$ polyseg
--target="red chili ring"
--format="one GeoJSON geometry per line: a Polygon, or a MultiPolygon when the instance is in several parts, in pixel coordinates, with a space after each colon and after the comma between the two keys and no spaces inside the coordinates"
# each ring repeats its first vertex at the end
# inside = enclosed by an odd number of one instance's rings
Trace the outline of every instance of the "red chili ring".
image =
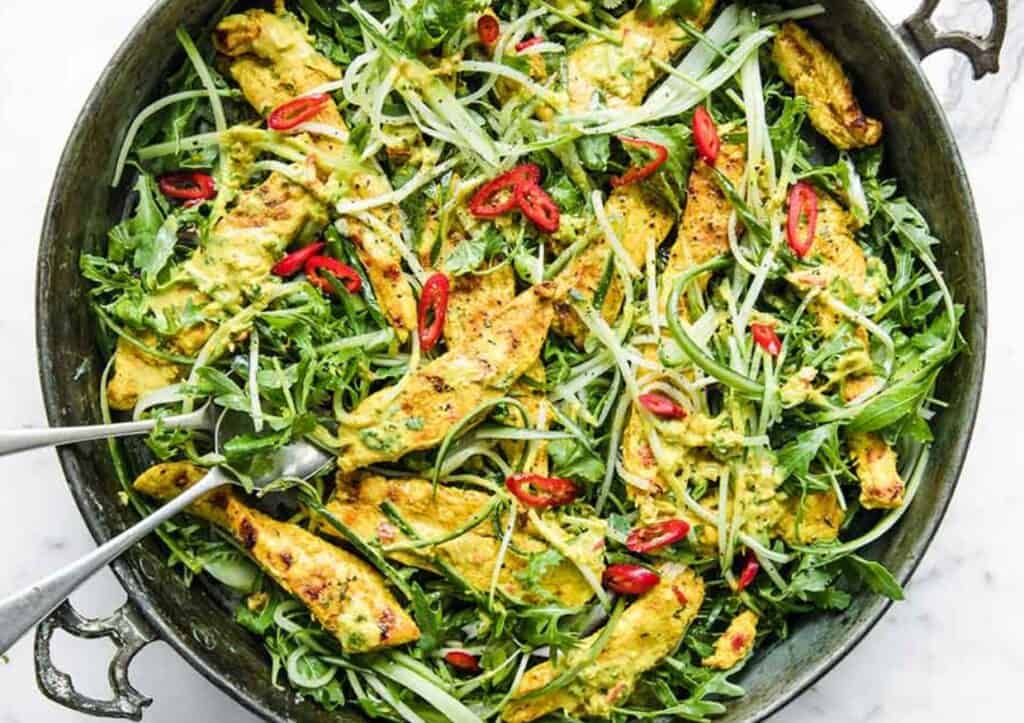
{"type": "Polygon", "coordinates": [[[542,231],[548,233],[553,233],[558,230],[560,223],[560,209],[548,193],[536,183],[522,183],[515,188],[515,202],[525,216],[531,221],[542,231]]]}
{"type": "Polygon", "coordinates": [[[818,198],[814,187],[803,180],[793,185],[789,192],[788,199],[787,236],[787,242],[790,248],[799,258],[803,258],[810,250],[813,244],[816,233],[818,210],[818,198]],[[801,238],[799,233],[800,229],[800,220],[804,215],[807,220],[807,227],[805,236],[801,238]]]}
{"type": "Polygon", "coordinates": [[[444,655],[445,661],[453,667],[459,670],[471,673],[479,673],[481,669],[477,657],[465,651],[450,651],[444,655]]]}
{"type": "Polygon", "coordinates": [[[607,589],[620,594],[629,595],[641,595],[653,589],[660,581],[660,576],[653,571],[640,565],[620,563],[608,566],[603,573],[602,582],[607,589]]]}
{"type": "Polygon", "coordinates": [[[669,519],[632,530],[626,539],[626,547],[631,551],[639,554],[650,552],[675,543],[683,539],[688,535],[691,528],[689,523],[681,519],[669,519]]]}
{"type": "Polygon", "coordinates": [[[751,324],[750,328],[754,341],[771,356],[778,356],[781,351],[782,346],[781,341],[772,326],[765,324],[751,324]]]}
{"type": "Polygon", "coordinates": [[[500,33],[500,24],[495,16],[488,14],[482,14],[477,21],[477,32],[480,39],[484,44],[489,46],[494,45],[498,38],[500,33]]]}
{"type": "Polygon", "coordinates": [[[283,104],[272,111],[267,120],[267,124],[270,129],[277,131],[285,131],[290,130],[316,116],[331,100],[330,94],[318,93],[300,97],[283,104]]]}
{"type": "Polygon", "coordinates": [[[564,478],[548,477],[536,474],[520,473],[506,477],[506,487],[518,500],[528,507],[537,508],[550,508],[565,505],[574,501],[580,495],[580,488],[572,481],[564,478]]]}
{"type": "Polygon", "coordinates": [[[544,41],[544,38],[540,36],[535,36],[521,41],[514,46],[517,53],[544,41]]]}
{"type": "Polygon", "coordinates": [[[518,166],[484,184],[474,195],[469,205],[470,213],[480,218],[492,218],[500,216],[516,207],[515,190],[521,183],[538,183],[541,176],[540,168],[536,164],[528,163],[518,166]],[[508,195],[504,200],[498,201],[502,191],[508,189],[508,195]]]}
{"type": "Polygon", "coordinates": [[[656,416],[666,419],[684,419],[687,415],[687,411],[681,406],[671,399],[664,395],[656,393],[645,393],[638,396],[638,401],[649,411],[656,416]]]}
{"type": "Polygon", "coordinates": [[[693,118],[693,132],[695,144],[699,155],[708,163],[714,165],[720,150],[721,143],[715,123],[710,114],[704,107],[700,106],[695,110],[693,118]]]}
{"type": "Polygon", "coordinates": [[[325,293],[331,293],[333,287],[328,280],[322,277],[317,273],[320,269],[324,269],[339,279],[350,294],[358,293],[362,287],[362,279],[353,268],[333,258],[325,256],[313,256],[306,261],[304,268],[308,281],[325,293]]]}
{"type": "Polygon", "coordinates": [[[663,145],[651,141],[621,136],[616,137],[625,145],[642,148],[647,148],[655,153],[655,157],[649,162],[643,166],[630,168],[625,174],[611,178],[611,186],[617,187],[631,184],[645,179],[657,171],[666,161],[668,157],[668,149],[663,145]]]}
{"type": "Polygon", "coordinates": [[[754,582],[759,572],[759,563],[755,554],[750,550],[748,550],[744,566],[737,583],[737,592],[741,592],[754,582]]]}
{"type": "Polygon", "coordinates": [[[317,255],[325,246],[325,242],[316,242],[286,255],[272,267],[271,273],[277,276],[285,278],[289,278],[295,275],[304,269],[306,264],[312,257],[317,255]]]}
{"type": "Polygon", "coordinates": [[[429,278],[424,285],[421,293],[418,311],[418,330],[421,349],[426,352],[431,351],[443,335],[450,291],[450,285],[448,279],[444,274],[436,273],[429,278]],[[433,316],[432,321],[428,318],[432,312],[433,316]]]}
{"type": "Polygon", "coordinates": [[[185,201],[201,201],[216,197],[216,186],[213,177],[206,173],[195,171],[181,171],[167,174],[160,178],[158,183],[161,193],[168,198],[185,201]]]}

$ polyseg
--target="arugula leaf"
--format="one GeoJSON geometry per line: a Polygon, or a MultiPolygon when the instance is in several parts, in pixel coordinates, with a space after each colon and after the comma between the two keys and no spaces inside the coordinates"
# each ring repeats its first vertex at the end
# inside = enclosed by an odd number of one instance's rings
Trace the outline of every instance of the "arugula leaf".
{"type": "Polygon", "coordinates": [[[263,636],[274,624],[274,617],[277,606],[281,601],[272,597],[261,607],[254,610],[249,607],[246,601],[241,601],[237,606],[235,612],[235,621],[251,632],[263,636]]]}
{"type": "Polygon", "coordinates": [[[419,0],[407,6],[403,3],[399,4],[404,16],[405,32],[405,46],[416,54],[436,48],[465,26],[467,17],[477,4],[474,0],[419,0]]]}
{"type": "Polygon", "coordinates": [[[172,256],[178,239],[179,221],[176,216],[172,215],[167,217],[155,234],[143,236],[135,250],[133,263],[142,273],[144,284],[149,288],[154,288],[157,283],[157,276],[163,269],[172,256]]]}
{"type": "Polygon", "coordinates": [[[456,246],[444,261],[444,268],[448,273],[458,276],[467,274],[476,271],[487,261],[495,257],[506,245],[505,239],[495,226],[489,225],[482,234],[465,239],[456,246]]]}
{"type": "Polygon", "coordinates": [[[556,549],[550,548],[542,552],[530,556],[526,567],[520,572],[516,573],[515,577],[528,589],[533,590],[541,589],[544,577],[552,570],[561,563],[564,558],[556,549]]]}
{"type": "Polygon", "coordinates": [[[445,628],[442,607],[436,604],[436,595],[429,597],[417,583],[410,583],[412,613],[421,632],[417,647],[424,652],[430,652],[436,649],[442,644],[445,628]]]}
{"type": "Polygon", "coordinates": [[[583,194],[567,175],[560,174],[556,179],[547,183],[545,189],[559,207],[563,214],[574,215],[581,213],[586,207],[586,200],[583,194]]]}
{"type": "Polygon", "coordinates": [[[552,468],[555,475],[595,483],[603,479],[605,468],[604,462],[576,440],[572,439],[552,440],[549,444],[548,449],[552,462],[552,468]]]}
{"type": "Polygon", "coordinates": [[[603,172],[607,170],[611,154],[611,137],[607,135],[589,135],[576,139],[576,147],[582,165],[588,170],[596,172],[603,172]]]}
{"type": "Polygon", "coordinates": [[[868,403],[853,419],[850,424],[851,430],[867,432],[876,431],[897,423],[917,409],[933,387],[939,370],[937,370],[919,379],[913,379],[893,384],[868,403]]]}
{"type": "Polygon", "coordinates": [[[156,191],[154,179],[146,173],[140,173],[135,183],[134,192],[137,197],[134,214],[111,229],[108,235],[108,257],[111,262],[120,263],[126,260],[128,253],[136,250],[145,239],[150,239],[156,235],[164,222],[165,209],[162,199],[156,191]]]}
{"type": "MultiPolygon", "coordinates": [[[[656,143],[665,147],[668,152],[666,161],[654,175],[643,182],[656,191],[679,213],[685,204],[688,185],[688,181],[693,159],[693,151],[690,128],[685,124],[637,127],[630,129],[628,136],[656,143]]],[[[634,146],[623,146],[635,165],[641,166],[650,162],[651,157],[650,151],[634,146]]]]}
{"type": "Polygon", "coordinates": [[[905,595],[901,586],[888,569],[880,563],[863,558],[857,555],[850,555],[843,558],[840,562],[846,574],[856,580],[863,582],[874,592],[895,601],[901,601],[905,599],[905,595]]]}
{"type": "Polygon", "coordinates": [[[808,475],[810,465],[826,442],[835,441],[837,433],[838,425],[833,423],[817,427],[801,433],[792,441],[778,451],[778,464],[790,475],[801,477],[808,475]]]}

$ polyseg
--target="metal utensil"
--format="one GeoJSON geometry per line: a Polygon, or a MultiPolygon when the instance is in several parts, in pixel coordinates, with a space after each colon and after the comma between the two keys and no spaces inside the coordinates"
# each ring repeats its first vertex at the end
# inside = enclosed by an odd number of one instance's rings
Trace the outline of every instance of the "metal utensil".
{"type": "MultiPolygon", "coordinates": [[[[235,483],[234,479],[221,467],[214,467],[197,483],[128,530],[115,537],[84,557],[27,589],[0,602],[0,657],[26,633],[58,607],[76,588],[151,532],[201,497],[222,486],[235,483]]],[[[308,442],[296,442],[281,449],[274,455],[268,471],[253,478],[254,487],[260,489],[284,477],[306,478],[324,467],[333,457],[308,442]]]]}
{"type": "Polygon", "coordinates": [[[212,405],[208,405],[192,413],[164,417],[160,420],[151,419],[111,424],[0,431],[0,456],[6,455],[43,447],[71,444],[118,437],[135,436],[149,433],[159,424],[170,429],[213,430],[215,422],[215,410],[212,405]]]}

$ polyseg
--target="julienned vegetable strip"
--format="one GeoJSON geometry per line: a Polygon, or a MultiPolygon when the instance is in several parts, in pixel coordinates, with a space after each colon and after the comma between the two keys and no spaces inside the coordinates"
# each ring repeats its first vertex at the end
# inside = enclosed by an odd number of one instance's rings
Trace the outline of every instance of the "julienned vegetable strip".
{"type": "Polygon", "coordinates": [[[412,691],[432,706],[452,723],[483,723],[480,718],[446,691],[406,667],[387,659],[377,659],[370,663],[370,668],[381,675],[412,691]]]}
{"type": "Polygon", "coordinates": [[[385,553],[436,546],[457,538],[473,530],[490,517],[502,502],[502,498],[496,495],[483,507],[463,524],[448,534],[435,538],[426,540],[422,539],[385,545],[382,549],[385,553]]]}
{"type": "Polygon", "coordinates": [[[760,398],[764,392],[763,385],[723,365],[701,349],[690,337],[684,329],[678,313],[680,299],[683,291],[692,280],[704,273],[728,268],[732,263],[731,258],[720,256],[695,267],[680,275],[675,282],[667,304],[667,319],[670,330],[675,340],[694,364],[729,387],[740,393],[753,398],[760,398]]]}
{"type": "MultiPolygon", "coordinates": [[[[115,168],[111,183],[111,187],[117,187],[121,181],[127,160],[132,150],[137,134],[147,120],[165,108],[174,104],[202,97],[208,97],[209,91],[205,90],[191,90],[172,94],[156,101],[141,111],[133,121],[125,135],[115,168]]],[[[238,91],[222,89],[217,91],[218,95],[226,97],[235,97],[238,91]]]]}
{"type": "Polygon", "coordinates": [[[227,129],[227,123],[219,92],[210,73],[209,69],[188,33],[182,26],[176,29],[176,35],[194,69],[202,82],[210,100],[216,128],[218,134],[224,133],[227,129]]]}

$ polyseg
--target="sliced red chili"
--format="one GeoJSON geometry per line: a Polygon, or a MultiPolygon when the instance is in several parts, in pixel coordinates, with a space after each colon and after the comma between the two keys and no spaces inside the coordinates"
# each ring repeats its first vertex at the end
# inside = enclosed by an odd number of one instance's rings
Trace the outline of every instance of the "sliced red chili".
{"type": "Polygon", "coordinates": [[[540,36],[534,36],[520,42],[515,45],[515,49],[517,52],[521,52],[526,49],[544,41],[544,38],[540,36]]]}
{"type": "Polygon", "coordinates": [[[210,199],[216,197],[216,188],[214,178],[206,173],[195,171],[181,171],[163,175],[158,182],[161,193],[168,198],[185,201],[198,201],[210,199]]]}
{"type": "Polygon", "coordinates": [[[420,298],[418,314],[419,337],[421,349],[428,352],[434,348],[440,339],[443,333],[450,291],[450,285],[446,275],[437,272],[429,278],[424,285],[420,298]]]}
{"type": "Polygon", "coordinates": [[[285,278],[289,278],[295,275],[304,269],[308,261],[319,253],[325,246],[325,242],[316,242],[286,255],[271,268],[271,274],[285,278]]]}
{"type": "Polygon", "coordinates": [[[526,506],[536,508],[550,508],[565,505],[574,501],[580,495],[580,488],[572,481],[564,478],[550,477],[535,474],[521,473],[512,475],[506,478],[506,486],[513,495],[526,506]]]}
{"type": "Polygon", "coordinates": [[[800,181],[792,186],[789,192],[788,199],[787,242],[790,248],[798,257],[803,258],[811,249],[816,233],[818,210],[818,198],[815,189],[808,182],[800,181]],[[804,235],[800,235],[801,218],[806,218],[806,227],[804,235]]]}
{"type": "Polygon", "coordinates": [[[548,233],[553,233],[558,230],[560,223],[560,209],[548,193],[538,183],[521,183],[515,189],[515,200],[522,213],[542,231],[548,233]]]}
{"type": "Polygon", "coordinates": [[[339,279],[350,294],[354,294],[360,291],[362,287],[362,279],[353,268],[333,258],[325,256],[312,256],[306,262],[304,268],[309,281],[314,285],[326,293],[330,293],[333,287],[327,279],[319,275],[319,269],[326,270],[339,279]]]}
{"type": "Polygon", "coordinates": [[[737,592],[741,592],[753,583],[759,572],[759,564],[756,556],[752,551],[748,551],[744,565],[737,583],[737,592]]]}
{"type": "Polygon", "coordinates": [[[665,163],[668,157],[668,149],[663,145],[647,140],[618,136],[619,140],[625,145],[648,149],[654,153],[654,158],[645,165],[631,168],[621,176],[613,177],[610,182],[613,187],[628,185],[642,180],[652,175],[665,163]]]}
{"type": "Polygon", "coordinates": [[[498,39],[500,32],[500,24],[495,16],[487,14],[483,14],[478,18],[477,25],[477,30],[479,38],[484,44],[489,46],[494,44],[498,39]]]}
{"type": "Polygon", "coordinates": [[[450,651],[443,656],[447,663],[453,667],[464,672],[477,673],[481,670],[477,657],[465,651],[450,651]]]}
{"type": "Polygon", "coordinates": [[[686,410],[681,406],[671,399],[664,395],[656,393],[645,393],[638,396],[638,401],[649,411],[653,414],[661,418],[668,419],[684,419],[687,415],[686,410]]]}
{"type": "Polygon", "coordinates": [[[622,563],[610,565],[605,569],[602,579],[604,587],[617,593],[628,595],[641,595],[651,590],[660,582],[660,576],[653,571],[640,565],[622,563]]]}
{"type": "Polygon", "coordinates": [[[693,118],[693,133],[695,145],[699,155],[708,163],[713,165],[719,154],[721,143],[715,123],[710,114],[702,105],[696,109],[693,118]]]}
{"type": "Polygon", "coordinates": [[[516,207],[515,189],[522,183],[538,183],[541,176],[540,168],[536,164],[528,163],[520,165],[484,184],[474,195],[469,205],[472,214],[481,218],[492,218],[500,216],[516,207]]]}
{"type": "Polygon", "coordinates": [[[685,538],[690,530],[690,524],[683,519],[669,519],[632,530],[626,539],[626,548],[636,553],[646,553],[675,543],[685,538]]]}
{"type": "Polygon", "coordinates": [[[331,101],[331,97],[323,92],[300,97],[283,104],[272,111],[268,118],[267,123],[269,128],[276,131],[285,131],[290,130],[314,117],[331,101]]]}
{"type": "Polygon", "coordinates": [[[751,324],[751,332],[755,342],[771,356],[778,356],[781,351],[782,344],[780,339],[771,325],[763,324],[751,324]]]}

